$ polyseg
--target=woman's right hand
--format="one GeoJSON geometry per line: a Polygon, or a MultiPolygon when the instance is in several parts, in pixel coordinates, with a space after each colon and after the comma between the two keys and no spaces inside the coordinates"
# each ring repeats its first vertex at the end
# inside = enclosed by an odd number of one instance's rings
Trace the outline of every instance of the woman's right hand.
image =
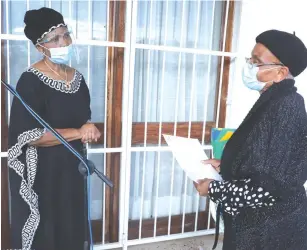
{"type": "Polygon", "coordinates": [[[91,143],[93,141],[97,141],[101,137],[101,133],[100,132],[94,124],[90,123],[85,123],[79,130],[79,132],[81,136],[81,141],[84,143],[91,143]]]}
{"type": "Polygon", "coordinates": [[[218,172],[220,172],[220,160],[216,159],[207,159],[209,160],[204,160],[201,162],[205,165],[209,164],[212,165],[213,168],[218,172]]]}

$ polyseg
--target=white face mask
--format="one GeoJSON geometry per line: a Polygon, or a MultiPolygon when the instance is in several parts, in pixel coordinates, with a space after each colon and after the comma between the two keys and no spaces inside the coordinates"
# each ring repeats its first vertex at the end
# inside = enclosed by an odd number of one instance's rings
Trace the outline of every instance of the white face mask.
{"type": "MultiPolygon", "coordinates": [[[[259,81],[257,77],[257,75],[259,71],[259,67],[254,67],[256,66],[250,67],[252,66],[248,63],[246,63],[242,71],[242,78],[244,85],[250,89],[258,91],[262,91],[266,84],[274,81],[263,82],[259,81]]],[[[272,70],[278,68],[280,68],[280,66],[262,70],[262,72],[265,71],[272,70]]]]}

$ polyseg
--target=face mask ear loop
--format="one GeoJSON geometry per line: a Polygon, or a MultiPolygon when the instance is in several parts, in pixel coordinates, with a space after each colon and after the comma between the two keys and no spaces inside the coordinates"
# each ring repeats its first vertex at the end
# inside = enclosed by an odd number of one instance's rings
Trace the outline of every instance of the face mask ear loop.
{"type": "MultiPolygon", "coordinates": [[[[51,51],[49,49],[38,43],[37,45],[45,49],[51,51]]],[[[44,53],[44,52],[45,51],[41,52],[45,57],[50,58],[49,56],[44,53]]]]}
{"type": "MultiPolygon", "coordinates": [[[[260,72],[262,72],[276,69],[281,68],[281,66],[276,66],[278,67],[274,67],[269,69],[265,69],[261,71],[259,70],[257,74],[260,72]]],[[[267,84],[272,82],[274,85],[275,81],[273,80],[269,81],[264,83],[267,84]]]]}
{"type": "Polygon", "coordinates": [[[276,66],[278,67],[268,68],[270,69],[265,69],[260,71],[260,70],[257,72],[263,72],[275,69],[281,68],[281,66],[276,66]]]}

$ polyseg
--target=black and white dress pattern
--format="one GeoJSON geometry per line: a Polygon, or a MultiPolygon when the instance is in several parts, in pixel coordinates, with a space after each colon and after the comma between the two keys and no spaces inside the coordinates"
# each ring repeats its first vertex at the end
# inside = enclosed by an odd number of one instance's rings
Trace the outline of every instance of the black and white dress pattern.
{"type": "Polygon", "coordinates": [[[223,209],[222,214],[224,229],[223,250],[273,250],[307,250],[307,199],[304,184],[307,179],[307,116],[303,97],[298,93],[294,85],[294,80],[287,79],[277,84],[273,84],[269,89],[262,93],[248,114],[227,143],[223,151],[220,168],[224,182],[212,182],[209,191],[211,199],[221,204],[219,208],[223,209]]]}
{"type": "Polygon", "coordinates": [[[256,208],[272,206],[276,203],[276,198],[270,195],[270,193],[266,191],[261,187],[254,187],[252,184],[250,178],[245,180],[237,181],[212,181],[209,186],[209,196],[212,201],[218,204],[222,204],[222,207],[225,212],[231,215],[237,215],[242,208],[256,208]]]}
{"type": "MultiPolygon", "coordinates": [[[[52,250],[83,249],[84,234],[83,179],[78,170],[78,160],[62,145],[50,147],[36,147],[30,144],[39,139],[46,131],[28,112],[15,97],[11,109],[9,132],[9,142],[8,159],[11,202],[10,206],[11,216],[11,240],[12,248],[25,250],[36,249],[52,250]]],[[[67,86],[64,82],[55,80],[45,75],[35,68],[30,68],[22,74],[17,84],[16,90],[28,105],[53,127],[57,129],[74,128],[79,128],[89,120],[91,115],[89,91],[82,75],[77,70],[71,83],[67,86]]],[[[81,153],[83,148],[81,141],[77,140],[70,143],[81,153]]]]}

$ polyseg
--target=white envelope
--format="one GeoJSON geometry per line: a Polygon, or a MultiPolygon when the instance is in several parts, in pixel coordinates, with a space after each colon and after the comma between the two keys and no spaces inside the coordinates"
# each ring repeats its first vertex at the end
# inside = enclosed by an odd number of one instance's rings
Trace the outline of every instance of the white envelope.
{"type": "Polygon", "coordinates": [[[180,167],[185,171],[187,175],[191,180],[196,182],[199,180],[207,178],[216,180],[221,181],[222,179],[216,170],[210,165],[205,165],[200,162],[203,160],[209,159],[208,158],[203,149],[199,141],[196,139],[187,138],[163,134],[164,137],[172,152],[180,167]]]}

